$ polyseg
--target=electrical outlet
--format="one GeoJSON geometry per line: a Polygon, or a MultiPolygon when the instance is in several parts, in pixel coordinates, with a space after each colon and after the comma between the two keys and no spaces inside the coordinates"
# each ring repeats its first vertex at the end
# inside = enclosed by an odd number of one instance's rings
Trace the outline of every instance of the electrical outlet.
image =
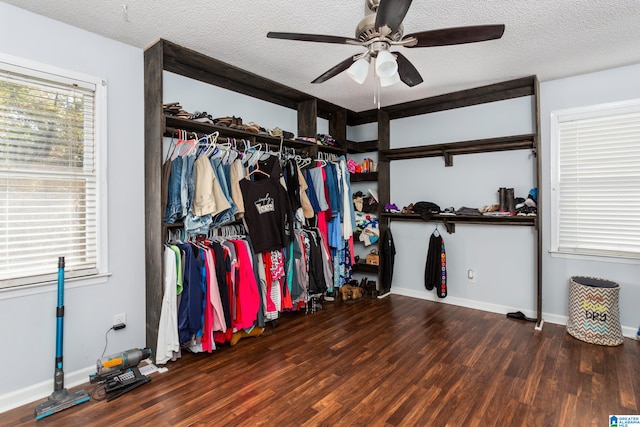
{"type": "Polygon", "coordinates": [[[126,325],[126,313],[122,313],[114,315],[113,322],[114,327],[116,325],[122,324],[126,325]]]}
{"type": "Polygon", "coordinates": [[[476,274],[474,270],[472,269],[468,269],[467,273],[468,283],[476,283],[476,274]]]}

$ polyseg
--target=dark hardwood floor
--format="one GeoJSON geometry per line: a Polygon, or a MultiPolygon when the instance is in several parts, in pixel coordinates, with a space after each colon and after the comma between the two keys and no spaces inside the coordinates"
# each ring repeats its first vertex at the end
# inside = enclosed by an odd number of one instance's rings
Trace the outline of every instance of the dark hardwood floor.
{"type": "Polygon", "coordinates": [[[34,422],[34,408],[38,402],[0,414],[0,424],[15,426],[41,425],[45,426],[185,426],[198,425],[221,426],[325,426],[348,425],[377,426],[608,426],[608,414],[640,414],[640,342],[628,339],[619,347],[604,347],[581,342],[568,335],[563,325],[545,324],[542,332],[535,332],[532,323],[509,319],[501,315],[400,296],[392,295],[386,298],[327,303],[315,314],[285,313],[274,330],[268,328],[263,336],[244,338],[234,346],[224,346],[212,354],[185,354],[180,361],[168,364],[169,372],[152,374],[151,382],[113,401],[90,401],[34,422]]]}

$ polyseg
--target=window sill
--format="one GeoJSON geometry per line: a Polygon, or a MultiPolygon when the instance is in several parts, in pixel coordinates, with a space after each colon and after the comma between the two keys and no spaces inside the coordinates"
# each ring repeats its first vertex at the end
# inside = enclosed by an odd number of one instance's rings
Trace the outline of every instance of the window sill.
{"type": "MultiPolygon", "coordinates": [[[[23,297],[57,291],[57,281],[47,282],[10,288],[0,289],[0,300],[4,300],[23,297]]],[[[65,290],[107,283],[108,279],[113,273],[103,273],[89,277],[69,278],[65,278],[65,290]]]]}
{"type": "Polygon", "coordinates": [[[552,258],[559,258],[581,260],[595,262],[617,263],[626,264],[640,264],[640,259],[636,258],[624,257],[619,257],[599,255],[592,255],[580,254],[561,252],[550,250],[549,253],[552,258]]]}

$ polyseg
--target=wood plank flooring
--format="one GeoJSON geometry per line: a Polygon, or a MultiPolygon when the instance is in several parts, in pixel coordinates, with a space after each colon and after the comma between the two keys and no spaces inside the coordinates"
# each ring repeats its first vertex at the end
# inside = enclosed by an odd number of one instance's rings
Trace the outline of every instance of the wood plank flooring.
{"type": "Polygon", "coordinates": [[[316,314],[284,313],[276,329],[268,328],[263,336],[244,338],[234,346],[224,346],[212,354],[185,354],[180,361],[168,364],[169,372],[152,375],[151,382],[113,401],[90,401],[34,422],[35,402],[0,415],[0,425],[23,426],[193,426],[197,425],[222,426],[531,426],[607,426],[609,414],[640,414],[640,342],[628,339],[619,347],[604,347],[581,342],[568,335],[563,325],[545,324],[542,332],[535,332],[532,323],[509,319],[502,315],[394,295],[381,299],[365,299],[349,302],[327,302],[316,314]]]}

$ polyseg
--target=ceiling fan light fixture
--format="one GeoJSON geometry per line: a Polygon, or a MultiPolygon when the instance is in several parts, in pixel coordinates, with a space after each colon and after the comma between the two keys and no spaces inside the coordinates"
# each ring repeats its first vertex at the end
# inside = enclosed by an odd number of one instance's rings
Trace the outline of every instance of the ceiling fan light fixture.
{"type": "Polygon", "coordinates": [[[381,50],[377,55],[375,63],[375,67],[376,73],[379,77],[384,78],[389,78],[397,73],[398,66],[395,57],[387,50],[381,50]]]}
{"type": "Polygon", "coordinates": [[[393,85],[401,81],[400,77],[398,72],[396,72],[389,77],[387,77],[387,78],[379,76],[380,85],[381,87],[385,87],[393,85]]]}
{"type": "Polygon", "coordinates": [[[480,42],[499,39],[504,35],[505,24],[480,25],[446,28],[416,32],[404,36],[403,21],[413,0],[365,0],[365,15],[356,26],[355,37],[350,37],[316,34],[281,32],[267,32],[268,38],[359,46],[368,50],[356,56],[351,56],[330,68],[310,83],[322,83],[345,71],[359,84],[363,84],[367,77],[369,67],[362,58],[369,62],[374,58],[374,78],[378,78],[376,87],[380,87],[381,79],[384,86],[396,83],[399,75],[400,80],[410,88],[422,83],[423,79],[414,65],[399,51],[389,52],[390,48],[402,47],[407,48],[420,48],[455,45],[480,42]]]}
{"type": "Polygon", "coordinates": [[[363,57],[356,61],[348,68],[346,72],[349,77],[359,84],[363,84],[368,74],[369,68],[369,62],[368,57],[363,57]]]}

